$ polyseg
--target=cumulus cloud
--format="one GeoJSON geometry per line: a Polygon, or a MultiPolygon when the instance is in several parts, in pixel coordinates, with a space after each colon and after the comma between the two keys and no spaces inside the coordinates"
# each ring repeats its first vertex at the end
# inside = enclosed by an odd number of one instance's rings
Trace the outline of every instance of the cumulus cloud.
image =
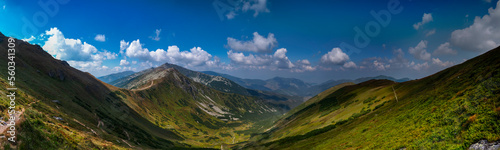
{"type": "Polygon", "coordinates": [[[120,65],[123,66],[127,66],[131,64],[127,61],[128,60],[123,59],[120,61],[120,65]]]}
{"type": "Polygon", "coordinates": [[[153,36],[149,36],[149,38],[155,41],[159,41],[160,39],[160,37],[161,29],[156,29],[155,31],[155,35],[153,36]]]}
{"type": "Polygon", "coordinates": [[[242,8],[243,12],[248,12],[246,11],[253,10],[254,12],[254,17],[257,17],[259,13],[266,12],[270,12],[268,8],[267,7],[267,0],[252,0],[244,2],[244,3],[242,8]]]}
{"type": "Polygon", "coordinates": [[[121,40],[120,43],[120,54],[123,54],[123,51],[128,48],[128,47],[130,43],[131,42],[126,42],[123,40],[121,40]]]}
{"type": "Polygon", "coordinates": [[[488,8],[488,14],[482,17],[476,16],[472,25],[464,29],[456,30],[452,32],[451,39],[451,44],[460,48],[464,50],[470,51],[483,52],[495,48],[500,45],[500,1],[498,1],[496,5],[496,9],[492,8],[488,8]]]}
{"type": "Polygon", "coordinates": [[[253,52],[266,53],[271,52],[274,47],[277,46],[277,41],[273,34],[271,33],[268,34],[267,38],[264,37],[260,35],[256,32],[253,33],[254,38],[250,41],[240,41],[236,39],[229,37],[227,39],[227,46],[233,50],[238,51],[248,51],[253,52]]]}
{"type": "Polygon", "coordinates": [[[415,47],[410,47],[408,51],[409,51],[409,53],[413,55],[414,58],[422,60],[430,60],[431,54],[427,52],[426,47],[427,49],[427,44],[428,42],[424,40],[423,40],[419,42],[419,44],[415,47]]]}
{"type": "Polygon", "coordinates": [[[428,63],[427,62],[421,63],[416,63],[412,61],[409,65],[411,68],[418,71],[428,69],[429,67],[428,63]]]}
{"type": "Polygon", "coordinates": [[[126,56],[131,57],[144,59],[148,59],[149,57],[149,50],[147,48],[143,48],[141,43],[139,39],[136,40],[131,42],[125,50],[126,50],[125,53],[126,56]]]}
{"type": "Polygon", "coordinates": [[[350,61],[345,63],[344,63],[343,67],[346,68],[357,68],[357,66],[354,62],[350,61]]]}
{"type": "Polygon", "coordinates": [[[278,49],[274,54],[273,57],[275,60],[275,62],[274,62],[278,68],[283,69],[289,69],[294,67],[294,66],[291,62],[286,55],[287,51],[285,48],[280,48],[282,49],[278,49]]]}
{"type": "Polygon", "coordinates": [[[162,49],[158,49],[154,51],[150,51],[146,48],[144,48],[142,42],[141,44],[138,38],[137,40],[133,41],[129,43],[123,40],[120,42],[121,48],[125,50],[125,55],[131,58],[137,58],[145,61],[162,63],[167,62],[192,67],[203,66],[208,64],[214,65],[215,61],[210,59],[212,59],[212,55],[207,52],[200,47],[194,47],[187,51],[182,51],[176,46],[168,46],[167,50],[162,49]]]}
{"type": "Polygon", "coordinates": [[[304,59],[303,60],[299,60],[295,62],[294,66],[295,66],[293,70],[291,71],[296,72],[300,72],[311,71],[315,71],[317,67],[312,67],[310,62],[308,61],[310,60],[304,59]]]}
{"type": "Polygon", "coordinates": [[[252,66],[267,66],[272,63],[272,56],[270,55],[263,55],[259,56],[251,54],[250,54],[247,56],[246,56],[242,53],[234,52],[231,50],[227,52],[228,57],[231,61],[231,62],[239,65],[252,66]]]}
{"type": "Polygon", "coordinates": [[[439,66],[444,67],[448,67],[454,64],[453,63],[453,62],[448,61],[444,62],[443,62],[438,58],[432,58],[432,63],[439,66]]]}
{"type": "Polygon", "coordinates": [[[110,59],[116,59],[116,54],[105,51],[98,51],[96,47],[85,42],[83,42],[79,39],[75,39],[65,38],[62,32],[57,29],[59,28],[52,28],[44,33],[49,36],[44,45],[43,48],[45,50],[56,58],[58,59],[70,61],[70,60],[75,61],[92,61],[110,59]]]}
{"type": "Polygon", "coordinates": [[[308,70],[313,70],[308,60],[302,60],[294,64],[292,63],[286,55],[287,49],[283,48],[279,48],[281,49],[276,50],[274,54],[270,55],[264,54],[259,55],[249,54],[246,56],[244,53],[234,52],[231,50],[227,52],[229,58],[234,65],[246,68],[261,69],[269,69],[273,70],[280,69],[302,72],[308,70]]]}
{"type": "Polygon", "coordinates": [[[326,54],[321,57],[321,63],[325,64],[329,64],[340,65],[348,61],[349,60],[349,56],[345,53],[339,48],[334,48],[326,54]]]}
{"type": "Polygon", "coordinates": [[[104,42],[106,41],[105,35],[101,34],[97,34],[99,35],[96,35],[94,39],[95,41],[104,42]]]}
{"type": "Polygon", "coordinates": [[[418,30],[421,26],[434,20],[433,19],[433,18],[431,13],[424,13],[422,19],[422,21],[414,24],[414,26],[413,24],[414,29],[418,30]]]}
{"type": "Polygon", "coordinates": [[[450,48],[450,43],[448,42],[446,42],[442,44],[433,52],[433,55],[437,55],[450,54],[456,54],[458,53],[454,50],[450,48]]]}

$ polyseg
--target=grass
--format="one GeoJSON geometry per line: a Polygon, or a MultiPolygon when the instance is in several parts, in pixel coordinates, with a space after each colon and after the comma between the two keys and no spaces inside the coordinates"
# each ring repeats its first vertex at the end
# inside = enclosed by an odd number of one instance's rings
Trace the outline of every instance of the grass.
{"type": "Polygon", "coordinates": [[[253,137],[254,141],[243,144],[247,149],[399,149],[403,148],[412,149],[466,149],[472,144],[480,140],[485,139],[491,142],[500,140],[500,113],[499,109],[500,97],[500,49],[497,48],[478,57],[425,78],[417,80],[400,83],[377,81],[369,81],[357,85],[344,87],[300,110],[286,118],[281,119],[271,131],[253,137]],[[399,101],[395,100],[393,96],[392,85],[398,96],[399,101]],[[346,121],[342,124],[338,124],[339,121],[346,121]]]}

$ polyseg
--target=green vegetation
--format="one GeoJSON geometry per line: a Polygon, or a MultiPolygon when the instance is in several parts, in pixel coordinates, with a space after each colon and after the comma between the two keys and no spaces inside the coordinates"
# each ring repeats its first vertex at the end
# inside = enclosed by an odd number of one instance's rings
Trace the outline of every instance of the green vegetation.
{"type": "Polygon", "coordinates": [[[308,106],[300,108],[276,123],[274,128],[267,132],[252,137],[253,141],[239,145],[249,149],[398,149],[402,148],[413,149],[466,149],[472,144],[482,139],[490,141],[500,141],[500,47],[461,64],[447,69],[426,78],[402,83],[395,83],[391,81],[375,80],[365,82],[351,86],[346,86],[326,96],[320,100],[314,99],[308,106]],[[394,97],[392,88],[393,86],[398,96],[398,102],[394,97]]]}

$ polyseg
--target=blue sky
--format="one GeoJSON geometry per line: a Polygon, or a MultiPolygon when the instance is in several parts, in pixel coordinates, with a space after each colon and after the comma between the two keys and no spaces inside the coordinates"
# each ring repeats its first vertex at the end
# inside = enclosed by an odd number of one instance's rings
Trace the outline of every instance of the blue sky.
{"type": "Polygon", "coordinates": [[[56,58],[68,61],[75,68],[89,72],[96,76],[129,70],[138,71],[168,62],[199,71],[207,70],[225,73],[244,78],[268,79],[277,76],[298,78],[306,81],[319,83],[328,80],[383,75],[398,77],[421,78],[481,54],[488,50],[500,45],[500,9],[496,10],[500,3],[493,0],[459,1],[392,0],[380,1],[361,0],[309,1],[263,0],[183,0],[162,1],[144,0],[140,1],[112,0],[108,1],[52,0],[31,1],[27,0],[0,0],[0,32],[41,46],[56,58]],[[390,21],[383,15],[381,23],[371,12],[378,14],[390,14],[390,21]],[[340,44],[345,43],[357,49],[359,54],[346,47],[340,44]],[[359,28],[362,33],[356,32],[355,28],[359,28]],[[356,37],[360,44],[356,45],[356,37]]]}

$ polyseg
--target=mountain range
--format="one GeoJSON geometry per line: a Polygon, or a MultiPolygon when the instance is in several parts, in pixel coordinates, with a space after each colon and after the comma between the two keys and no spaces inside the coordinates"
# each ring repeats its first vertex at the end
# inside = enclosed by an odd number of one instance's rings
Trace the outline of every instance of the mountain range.
{"type": "MultiPolygon", "coordinates": [[[[333,80],[317,85],[290,78],[275,78],[267,80],[242,79],[213,72],[197,72],[168,63],[131,74],[115,74],[102,79],[120,78],[108,83],[101,81],[90,74],[71,67],[67,62],[55,59],[38,45],[34,45],[14,38],[17,52],[15,56],[16,70],[16,110],[21,118],[15,121],[17,143],[13,144],[4,139],[0,139],[3,149],[180,149],[199,148],[222,149],[466,149],[480,141],[493,142],[500,140],[500,60],[500,48],[496,48],[474,58],[421,79],[396,79],[386,76],[381,76],[348,80],[333,80]],[[300,98],[313,96],[304,102],[300,98]]],[[[10,101],[6,95],[11,92],[7,73],[0,74],[0,85],[6,88],[0,89],[0,117],[8,122],[10,101]]],[[[0,54],[7,56],[9,38],[0,33],[0,54]]],[[[6,64],[10,61],[8,57],[1,57],[0,64],[6,64]]],[[[8,72],[8,67],[0,67],[0,72],[8,72]]]]}
{"type": "Polygon", "coordinates": [[[220,76],[229,79],[242,86],[251,89],[259,90],[264,91],[268,91],[291,96],[300,96],[304,97],[309,98],[317,94],[339,84],[348,82],[359,83],[367,81],[373,79],[384,79],[391,80],[397,82],[403,82],[411,80],[407,78],[396,79],[392,77],[381,75],[373,77],[365,77],[352,80],[352,79],[331,80],[318,84],[308,83],[303,81],[299,79],[291,78],[275,77],[267,80],[253,79],[244,79],[233,76],[226,74],[219,73],[211,71],[204,71],[203,73],[216,76],[220,76]]]}

